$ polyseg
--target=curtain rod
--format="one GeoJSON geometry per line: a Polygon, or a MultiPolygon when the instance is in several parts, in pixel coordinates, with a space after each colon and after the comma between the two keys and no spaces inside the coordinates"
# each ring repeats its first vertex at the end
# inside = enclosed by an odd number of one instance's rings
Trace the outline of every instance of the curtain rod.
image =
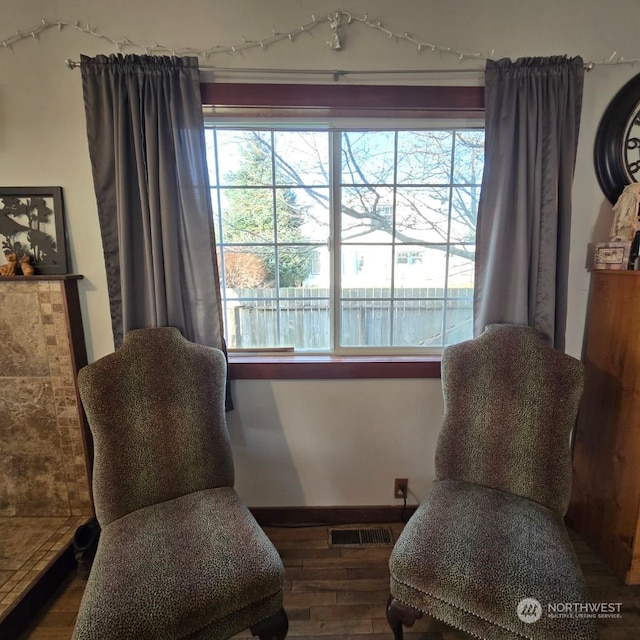
{"type": "MultiPolygon", "coordinates": [[[[262,68],[227,68],[208,66],[200,66],[199,69],[203,71],[214,71],[226,73],[253,73],[276,74],[295,74],[324,75],[331,76],[335,79],[349,75],[374,75],[397,74],[452,74],[462,73],[479,74],[484,73],[484,68],[480,68],[462,69],[458,68],[453,69],[412,69],[378,70],[331,70],[309,69],[284,69],[262,68]]],[[[81,66],[80,62],[68,59],[64,62],[69,69],[75,69],[81,66]]]]}

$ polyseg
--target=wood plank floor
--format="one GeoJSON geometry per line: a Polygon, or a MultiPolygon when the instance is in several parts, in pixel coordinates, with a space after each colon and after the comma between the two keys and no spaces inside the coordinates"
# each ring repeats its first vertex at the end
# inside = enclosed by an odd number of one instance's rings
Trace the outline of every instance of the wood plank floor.
{"type": "MultiPolygon", "coordinates": [[[[343,640],[389,640],[392,636],[385,618],[385,605],[388,595],[388,559],[392,547],[338,548],[329,546],[327,527],[307,528],[264,528],[283,558],[286,569],[285,604],[290,620],[289,640],[312,640],[316,638],[343,640]]],[[[593,602],[623,602],[622,618],[599,621],[601,640],[640,640],[640,586],[624,586],[611,572],[580,540],[573,536],[574,544],[590,589],[593,602]]],[[[70,640],[85,583],[73,575],[63,584],[44,609],[36,616],[32,625],[18,640],[70,640]]],[[[437,623],[420,620],[404,636],[410,640],[471,640],[470,636],[437,623]]],[[[391,528],[395,539],[402,529],[402,524],[378,525],[391,528]]],[[[250,636],[248,631],[237,637],[250,636]]]]}

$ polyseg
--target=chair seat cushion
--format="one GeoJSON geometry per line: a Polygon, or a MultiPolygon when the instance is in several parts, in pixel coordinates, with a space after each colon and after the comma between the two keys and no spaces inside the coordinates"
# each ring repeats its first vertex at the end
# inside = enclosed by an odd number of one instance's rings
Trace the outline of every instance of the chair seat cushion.
{"type": "Polygon", "coordinates": [[[107,525],[102,531],[96,555],[80,608],[74,638],[129,639],[227,638],[282,609],[284,570],[279,554],[231,487],[222,487],[197,492],[137,510],[107,525]]]}
{"type": "Polygon", "coordinates": [[[539,504],[516,495],[470,483],[452,480],[441,480],[434,483],[433,489],[407,524],[395,545],[390,561],[391,593],[397,600],[477,637],[495,640],[524,638],[539,640],[597,639],[593,619],[548,617],[548,603],[585,603],[589,601],[579,565],[562,519],[558,514],[539,504]],[[536,622],[523,622],[517,616],[517,605],[523,598],[535,598],[542,606],[542,617],[536,622]]]}

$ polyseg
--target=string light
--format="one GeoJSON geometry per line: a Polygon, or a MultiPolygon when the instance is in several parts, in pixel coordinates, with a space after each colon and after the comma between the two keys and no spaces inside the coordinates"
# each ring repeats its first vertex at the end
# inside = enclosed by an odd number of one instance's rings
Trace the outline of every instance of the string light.
{"type": "MultiPolygon", "coordinates": [[[[270,34],[263,38],[252,40],[243,37],[241,42],[231,45],[221,45],[215,44],[205,49],[186,47],[180,48],[172,47],[156,42],[151,45],[140,44],[125,37],[118,38],[103,34],[89,24],[82,25],[79,21],[56,20],[50,21],[42,18],[39,25],[31,29],[16,31],[14,35],[0,39],[0,49],[13,50],[14,45],[24,40],[39,40],[39,35],[55,27],[59,31],[68,28],[103,40],[114,46],[117,51],[125,49],[136,49],[148,55],[166,55],[179,56],[190,55],[208,59],[211,55],[224,54],[234,54],[251,49],[259,48],[263,50],[276,43],[285,40],[293,41],[303,33],[312,31],[320,25],[328,23],[332,38],[325,43],[334,50],[340,50],[343,46],[342,40],[343,30],[355,24],[360,24],[372,30],[380,32],[388,38],[408,42],[420,55],[425,49],[434,53],[454,56],[461,62],[469,59],[490,60],[495,58],[495,48],[488,54],[464,51],[451,47],[441,46],[414,36],[405,31],[397,32],[387,28],[378,20],[370,20],[367,13],[360,17],[344,10],[337,10],[321,16],[311,15],[311,21],[288,31],[282,31],[273,27],[270,34]]],[[[640,58],[627,58],[620,56],[615,50],[609,58],[599,62],[592,61],[585,64],[585,68],[589,70],[601,65],[632,65],[640,63],[640,58]]]]}

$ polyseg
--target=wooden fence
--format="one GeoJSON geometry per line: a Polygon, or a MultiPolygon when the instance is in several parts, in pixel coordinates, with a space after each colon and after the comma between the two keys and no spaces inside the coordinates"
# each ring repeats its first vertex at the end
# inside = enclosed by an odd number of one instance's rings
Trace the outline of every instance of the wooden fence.
{"type": "MultiPolygon", "coordinates": [[[[361,288],[343,290],[340,318],[341,330],[341,346],[400,346],[438,347],[472,338],[472,304],[473,288],[448,289],[446,299],[444,290],[436,288],[405,288],[397,290],[392,301],[390,288],[361,288]]],[[[309,287],[276,290],[270,289],[244,289],[236,291],[237,298],[225,300],[226,314],[225,318],[229,347],[234,348],[279,347],[284,346],[299,349],[323,350],[330,348],[330,305],[329,290],[309,287]]]]}

